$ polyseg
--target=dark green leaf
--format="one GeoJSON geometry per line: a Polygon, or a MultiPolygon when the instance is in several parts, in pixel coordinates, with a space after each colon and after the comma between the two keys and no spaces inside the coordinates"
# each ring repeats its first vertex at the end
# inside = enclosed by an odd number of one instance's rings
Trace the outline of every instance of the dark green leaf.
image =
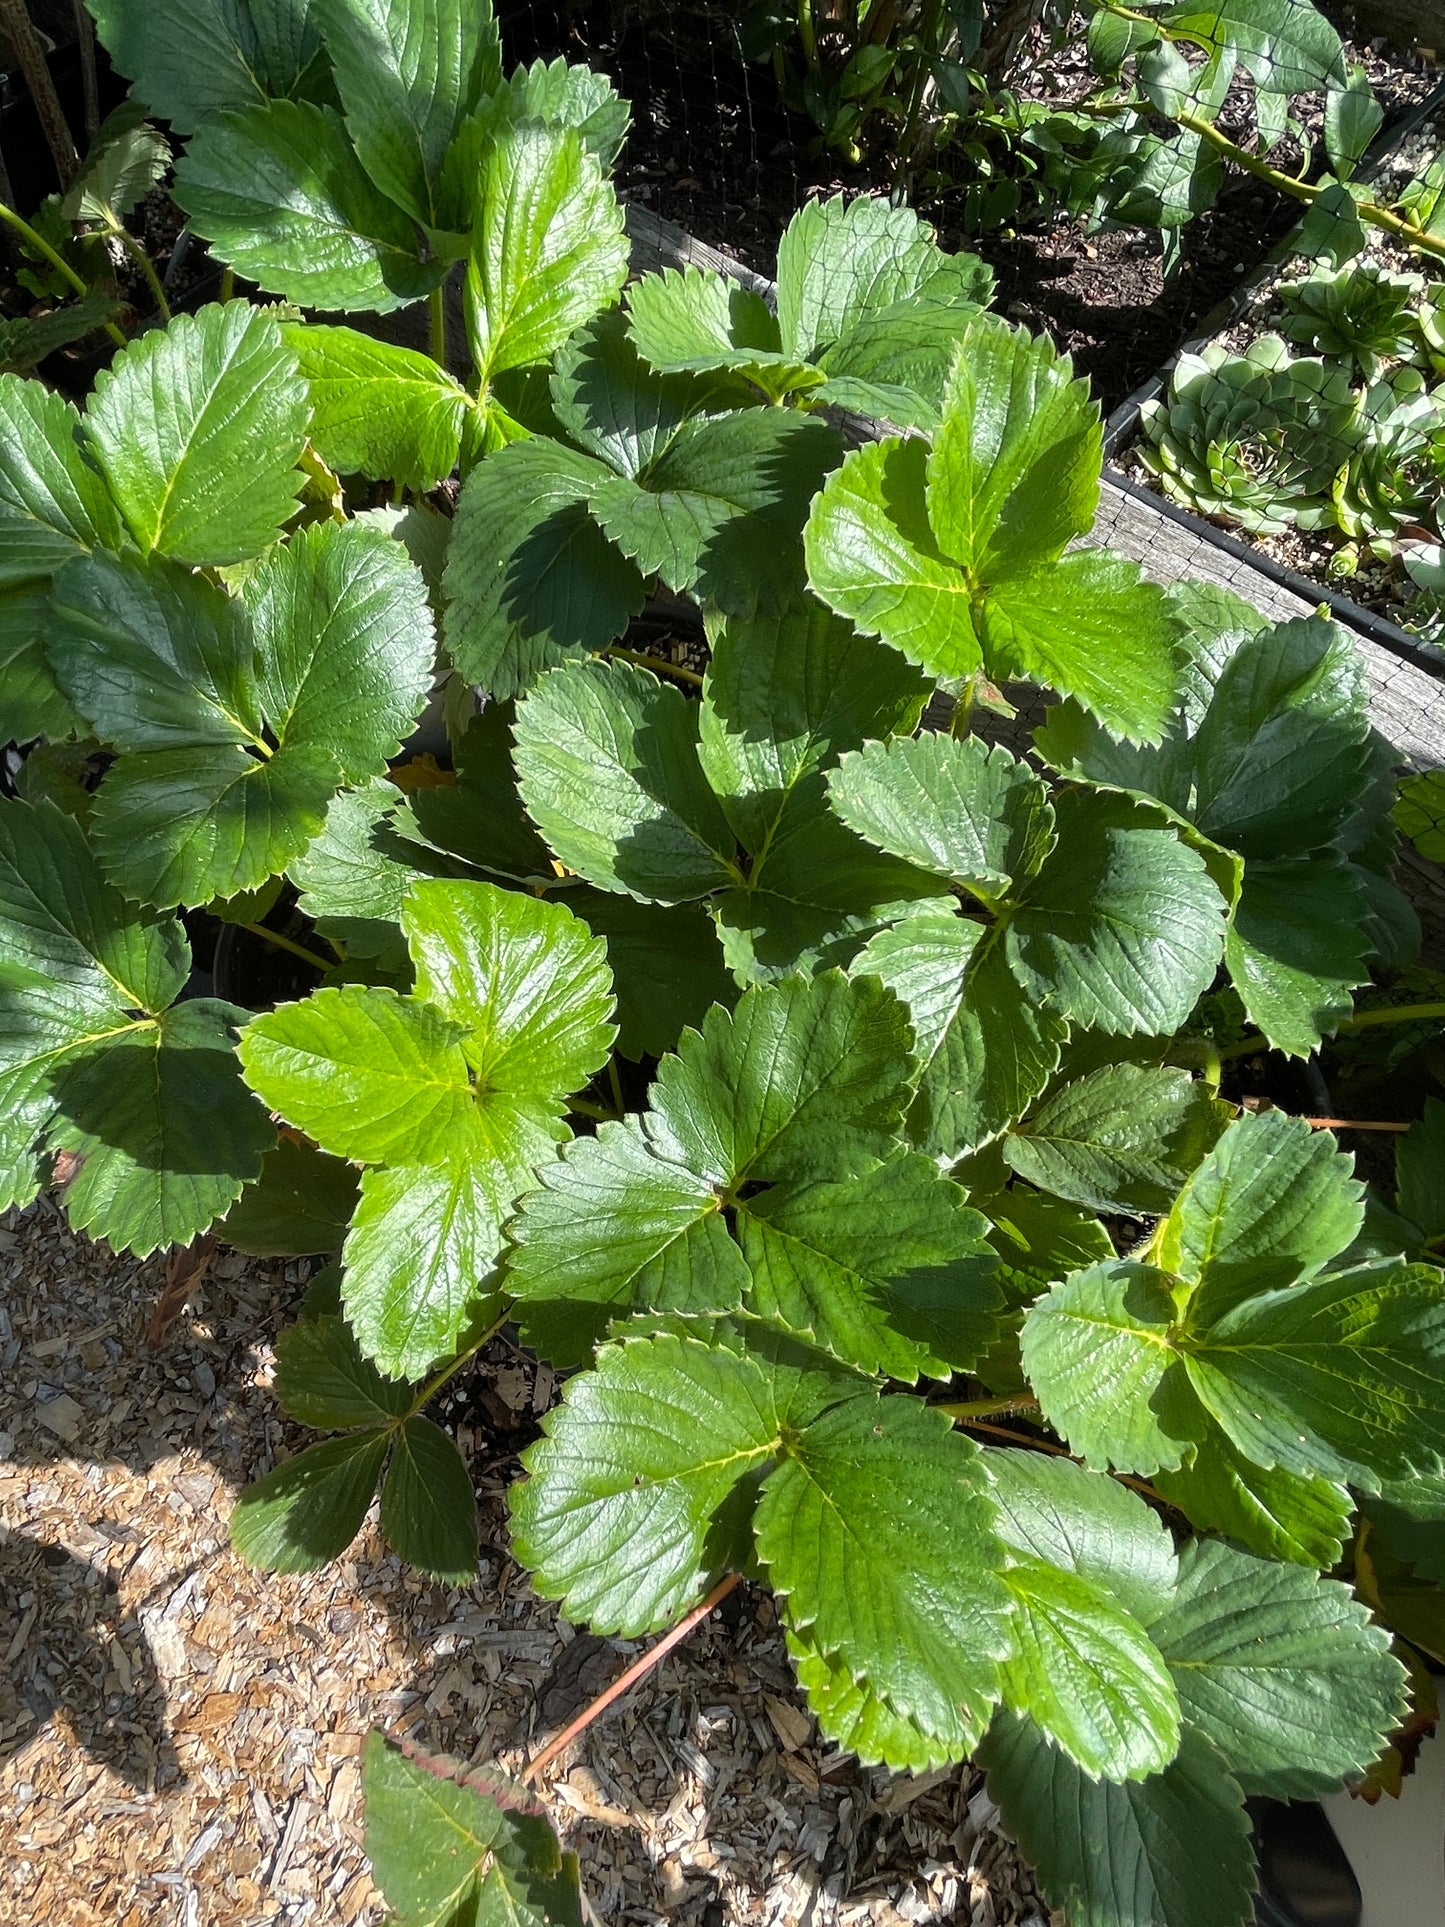
{"type": "Polygon", "coordinates": [[[351,1433],[313,1445],[245,1488],[231,1513],[231,1541],[249,1564],[277,1572],[311,1572],[341,1556],[362,1527],[391,1438],[387,1428],[351,1433]]]}
{"type": "Polygon", "coordinates": [[[396,1433],[393,1450],[381,1491],[381,1525],[384,1536],[402,1559],[442,1582],[457,1586],[467,1585],[475,1575],[477,1563],[476,1505],[471,1476],[453,1439],[426,1417],[410,1416],[396,1433]]]}

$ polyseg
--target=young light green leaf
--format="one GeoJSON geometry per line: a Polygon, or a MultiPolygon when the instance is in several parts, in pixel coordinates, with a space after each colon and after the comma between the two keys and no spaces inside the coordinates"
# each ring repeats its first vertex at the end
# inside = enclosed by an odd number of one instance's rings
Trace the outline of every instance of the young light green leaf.
{"type": "Polygon", "coordinates": [[[852,1180],[776,1186],[738,1205],[738,1239],[752,1275],[746,1293],[749,1309],[801,1333],[858,1368],[913,1383],[921,1374],[942,1378],[972,1365],[993,1339],[998,1298],[984,1219],[966,1206],[966,1194],[924,1157],[901,1152],[852,1180]]]}
{"type": "Polygon", "coordinates": [[[1280,1111],[1244,1114],[1223,1135],[1196,1170],[1171,1209],[1159,1241],[1160,1264],[1201,1288],[1195,1302],[1195,1315],[1206,1324],[1252,1293],[1314,1275],[1353,1241],[1363,1220],[1363,1186],[1352,1177],[1353,1161],[1339,1151],[1334,1137],[1280,1111]]]}
{"type": "Polygon", "coordinates": [[[1003,747],[934,733],[917,738],[873,743],[846,756],[828,779],[832,806],[850,828],[878,847],[951,880],[992,905],[1039,871],[1052,843],[1054,817],[1043,782],[1003,747]]]}
{"type": "Polygon", "coordinates": [[[529,67],[517,67],[481,105],[476,119],[484,123],[489,137],[503,126],[529,120],[576,129],[605,171],[614,165],[626,135],[630,116],[629,104],[618,96],[606,74],[586,66],[571,65],[561,56],[549,62],[537,58],[529,67]]]}
{"type": "Polygon", "coordinates": [[[1225,905],[1202,858],[1151,810],[1122,797],[1069,791],[1054,799],[1058,841],[1040,873],[1027,887],[1004,936],[1009,965],[1024,986],[1077,1022],[1112,1034],[1167,1034],[1182,1025],[1213,976],[1223,946],[1225,905]]]}
{"type": "Polygon", "coordinates": [[[1224,1128],[1227,1111],[1185,1071],[1121,1063],[1108,1066],[1054,1092],[1004,1143],[1004,1154],[1012,1169],[1045,1191],[1097,1210],[1147,1214],[1164,1210],[1224,1128]]]}
{"type": "Polygon", "coordinates": [[[907,919],[873,936],[853,963],[852,975],[875,975],[905,1003],[913,1025],[919,1070],[906,1124],[907,1138],[920,1150],[952,1160],[984,1144],[1018,1118],[1041,1093],[1057,1066],[1069,1030],[1065,1021],[1026,993],[1005,964],[1001,947],[981,926],[961,918],[926,915],[907,919]]]}
{"type": "Polygon", "coordinates": [[[171,147],[163,134],[145,120],[146,109],[136,100],[127,101],[106,117],[95,134],[79,174],[70,185],[62,206],[67,219],[107,225],[132,213],[150,191],[159,185],[171,163],[171,147]]]}
{"type": "Polygon", "coordinates": [[[610,181],[576,129],[524,122],[502,131],[483,159],[477,193],[480,215],[474,235],[467,281],[469,333],[483,390],[498,373],[547,361],[575,331],[616,298],[627,275],[628,257],[621,211],[610,181]]]}
{"type": "Polygon", "coordinates": [[[380,1428],[350,1433],[312,1445],[244,1489],[232,1513],[230,1529],[233,1544],[248,1564],[274,1572],[312,1572],[340,1557],[362,1527],[388,1449],[390,1430],[380,1428]]]}
{"type": "Polygon", "coordinates": [[[350,328],[292,323],[282,329],[308,387],[312,410],[310,438],[315,451],[339,474],[357,473],[417,490],[429,489],[449,475],[458,462],[465,422],[475,406],[465,390],[427,355],[373,339],[350,328]]]}
{"type": "Polygon", "coordinates": [[[1144,1474],[1181,1465],[1203,1433],[1205,1418],[1192,1395],[1172,1333],[1176,1313],[1167,1276],[1144,1263],[1113,1261],[1095,1265],[1052,1287],[1025,1315],[1022,1333],[1023,1366],[1048,1419],[1078,1453],[1095,1466],[1144,1474]]]}
{"type": "Polygon", "coordinates": [[[412,1387],[384,1379],[359,1350],[350,1328],[342,1316],[303,1317],[282,1331],[276,1343],[275,1391],[278,1402],[296,1421],[316,1429],[334,1431],[387,1424],[406,1415],[412,1403],[412,1387]]]}
{"type": "Polygon", "coordinates": [[[102,479],[88,461],[80,440],[80,417],[73,405],[35,380],[0,373],[0,586],[24,583],[48,575],[72,557],[96,547],[119,548],[123,539],[121,520],[102,479]]]}
{"type": "Polygon", "coordinates": [[[195,565],[229,564],[261,553],[296,511],[301,479],[297,471],[309,420],[305,382],[275,320],[242,301],[207,306],[133,341],[98,378],[84,420],[85,437],[138,546],[195,565]]]}
{"type": "Polygon", "coordinates": [[[453,1439],[426,1417],[412,1415],[396,1430],[392,1454],[381,1489],[381,1527],[385,1538],[402,1559],[445,1584],[467,1585],[477,1572],[477,1530],[475,1497],[470,1473],[453,1439]]]}
{"type": "Polygon", "coordinates": [[[468,5],[465,0],[411,0],[402,8],[382,0],[319,0],[317,11],[350,135],[365,175],[423,226],[440,226],[436,190],[444,159],[468,115],[501,82],[501,54],[496,22],[491,5],[468,5]]]}
{"type": "Polygon", "coordinates": [[[1000,1557],[980,1454],[942,1415],[913,1400],[860,1397],[836,1406],[812,1422],[764,1483],[755,1519],[757,1547],[790,1625],[861,1678],[895,1711],[962,1756],[977,1743],[999,1694],[999,1662],[1008,1654],[1008,1596],[999,1578],[1000,1557]]]}
{"type": "Polygon", "coordinates": [[[520,1301],[517,1314],[529,1344],[561,1367],[585,1363],[611,1319],[631,1311],[726,1312],[739,1307],[750,1282],[746,1260],[729,1234],[715,1185],[653,1149],[638,1119],[604,1123],[594,1137],[575,1140],[556,1163],[542,1170],[540,1187],[524,1198],[511,1234],[516,1244],[509,1261],[508,1284],[520,1301]]]}
{"type": "Polygon", "coordinates": [[[474,467],[462,489],[447,560],[445,634],[449,654],[462,674],[502,700],[527,690],[544,671],[572,657],[598,651],[621,636],[645,600],[645,580],[634,564],[615,549],[586,510],[590,493],[610,472],[592,457],[541,437],[509,444],[474,467]]]}
{"type": "Polygon", "coordinates": [[[713,1551],[715,1523],[739,1483],[767,1468],[779,1449],[779,1425],[764,1369],[748,1357],[669,1335],[606,1347],[593,1370],[571,1379],[564,1402],[544,1420],[545,1438],[523,1455],[528,1477],[510,1488],[514,1550],[543,1596],[559,1599],[568,1617],[629,1637],[667,1626],[697,1600],[723,1550],[713,1551]]]}
{"type": "Polygon", "coordinates": [[[1254,1557],[1217,1541],[1195,1540],[1181,1554],[1178,1593],[1149,1631],[1174,1675],[1185,1718],[1213,1742],[1245,1792],[1307,1799],[1335,1789],[1346,1777],[1364,1772],[1406,1710],[1404,1669],[1390,1651],[1390,1637],[1345,1585],[1301,1568],[1254,1557]]]}
{"type": "Polygon", "coordinates": [[[48,1131],[49,1146],[76,1155],[82,1164],[64,1192],[67,1215],[73,1227],[143,1257],[166,1244],[187,1244],[207,1229],[260,1173],[263,1156],[274,1140],[273,1126],[240,1079],[232,1032],[248,1014],[218,1000],[201,998],[176,1005],[151,1022],[132,1026],[66,1062],[53,1081],[57,1114],[48,1131]]]}
{"type": "Polygon", "coordinates": [[[332,107],[287,100],[274,101],[210,118],[191,141],[176,171],[173,192],[193,226],[238,273],[300,306],[329,310],[386,312],[426,297],[446,278],[447,260],[421,261],[413,221],[375,186],[358,163],[339,115],[332,107]]]}
{"type": "Polygon", "coordinates": [[[519,786],[529,812],[563,863],[598,886],[653,901],[685,902],[736,881],[732,861],[734,838],[698,763],[698,708],[650,673],[624,664],[574,664],[548,673],[519,704],[515,729],[519,786]]]}
{"type": "Polygon", "coordinates": [[[473,1108],[472,1089],[460,1043],[464,1030],[439,1011],[387,989],[349,986],[319,990],[302,1002],[283,1005],[250,1021],[238,1049],[246,1078],[266,1104],[333,1154],[364,1163],[441,1161],[473,1108]]]}
{"type": "Polygon", "coordinates": [[[1186,1728],[1178,1757],[1161,1773],[1136,1782],[1092,1781],[1029,1721],[1007,1712],[998,1715],[979,1752],[989,1789],[1052,1907],[1066,1909],[1070,1927],[1120,1927],[1120,1897],[1125,1896],[1131,1927],[1244,1927],[1253,1919],[1254,1861],[1242,1793],[1209,1741],[1186,1728]]]}

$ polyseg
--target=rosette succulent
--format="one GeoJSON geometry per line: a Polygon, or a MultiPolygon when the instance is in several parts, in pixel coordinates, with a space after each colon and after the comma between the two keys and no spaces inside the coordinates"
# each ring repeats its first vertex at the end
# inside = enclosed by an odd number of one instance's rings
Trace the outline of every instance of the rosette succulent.
{"type": "Polygon", "coordinates": [[[1345,267],[1336,273],[1317,271],[1305,279],[1281,284],[1276,293],[1287,312],[1280,325],[1285,336],[1319,356],[1357,366],[1367,379],[1374,379],[1385,362],[1408,358],[1417,339],[1413,305],[1424,284],[1422,276],[1395,274],[1367,262],[1345,267]]]}
{"type": "Polygon", "coordinates": [[[1264,335],[1241,357],[1217,346],[1178,358],[1166,400],[1147,403],[1140,414],[1145,437],[1140,459],[1169,495],[1206,516],[1233,521],[1258,534],[1276,534],[1291,526],[1309,529],[1326,526],[1331,517],[1331,481],[1354,447],[1355,401],[1345,372],[1318,359],[1295,359],[1280,336],[1264,335]]]}
{"type": "Polygon", "coordinates": [[[1333,480],[1332,496],[1339,529],[1381,560],[1389,558],[1401,528],[1439,529],[1442,521],[1441,498],[1445,483],[1445,389],[1431,392],[1417,369],[1406,368],[1372,385],[1359,400],[1359,442],[1333,480]]]}

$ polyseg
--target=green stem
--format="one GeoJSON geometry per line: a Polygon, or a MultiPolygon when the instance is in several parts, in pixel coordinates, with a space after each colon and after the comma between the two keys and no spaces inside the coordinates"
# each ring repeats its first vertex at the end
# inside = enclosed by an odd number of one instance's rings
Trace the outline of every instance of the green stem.
{"type": "Polygon", "coordinates": [[[509,1300],[506,1311],[471,1345],[442,1368],[423,1384],[401,1423],[417,1415],[445,1384],[474,1357],[506,1322],[510,1316],[513,1301],[509,1300]]]}
{"type": "Polygon", "coordinates": [[[810,71],[816,74],[819,70],[817,39],[812,13],[811,0],[797,0],[797,12],[799,31],[805,57],[810,71]]]}
{"type": "Polygon", "coordinates": [[[293,955],[324,974],[336,967],[319,954],[279,932],[270,929],[259,922],[240,921],[238,927],[293,955]]]}
{"type": "Polygon", "coordinates": [[[445,285],[433,289],[429,299],[430,339],[430,352],[432,357],[441,368],[446,369],[448,356],[445,302],[445,285]]]}
{"type": "Polygon", "coordinates": [[[1038,1399],[1030,1394],[1016,1394],[979,1400],[939,1405],[935,1408],[956,1421],[966,1422],[997,1416],[1038,1412],[1038,1399]]]}
{"type": "MultiPolygon", "coordinates": [[[[1378,1026],[1415,1022],[1445,1021],[1445,1001],[1398,1006],[1380,1006],[1356,1013],[1336,1026],[1335,1036],[1378,1026]]],[[[1229,1061],[1272,1047],[1268,1038],[1262,1032],[1256,1032],[1218,1051],[1220,1062],[1229,1061]]]]}
{"type": "MultiPolygon", "coordinates": [[[[85,282],[52,246],[13,209],[0,199],[0,218],[10,226],[63,276],[75,292],[84,298],[90,291],[85,282]]],[[[105,326],[107,332],[119,347],[127,346],[126,336],[115,324],[107,322],[105,326]]]]}
{"type": "Polygon", "coordinates": [[[626,1106],[615,1056],[608,1059],[608,1071],[610,1087],[615,1107],[619,1117],[625,1116],[626,1106]]]}
{"type": "Polygon", "coordinates": [[[949,735],[955,739],[967,738],[971,729],[971,721],[977,694],[977,678],[970,678],[956,703],[949,725],[949,735]]]}
{"type": "Polygon", "coordinates": [[[234,297],[235,281],[234,270],[229,266],[225,266],[222,271],[219,296],[221,303],[227,302],[234,297]]]}
{"type": "Polygon", "coordinates": [[[569,1099],[567,1108],[574,1113],[591,1118],[599,1122],[620,1121],[621,1111],[614,1112],[581,1097],[574,1097],[569,1099]]]}
{"type": "Polygon", "coordinates": [[[172,314],[162,282],[143,244],[120,223],[112,220],[108,230],[126,249],[139,266],[149,287],[158,312],[164,322],[170,322],[172,314]]]}
{"type": "Polygon", "coordinates": [[[704,678],[701,674],[685,667],[650,655],[613,646],[607,652],[612,658],[650,669],[657,673],[673,676],[684,682],[699,688],[703,686],[704,678]]]}

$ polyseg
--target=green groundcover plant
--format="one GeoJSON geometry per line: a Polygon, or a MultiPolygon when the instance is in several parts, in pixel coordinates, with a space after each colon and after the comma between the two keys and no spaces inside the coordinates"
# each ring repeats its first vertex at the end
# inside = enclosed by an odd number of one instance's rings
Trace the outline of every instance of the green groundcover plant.
{"type": "MultiPolygon", "coordinates": [[[[1394,1199],[1370,1198],[1328,1132],[1220,1096],[1221,1060],[1268,1047],[1299,1057],[1357,1021],[1352,994],[1412,953],[1412,913],[1394,885],[1393,773],[1348,639],[1318,617],[1273,627],[1223,591],[1157,589],[1126,559],[1086,546],[1102,468],[1100,414],[1064,359],[981,309],[977,268],[942,254],[912,216],[866,202],[808,210],[772,312],[705,278],[552,272],[579,242],[571,183],[616,206],[574,128],[521,116],[482,142],[470,261],[473,381],[291,308],[218,303],[128,345],[79,412],[32,380],[0,379],[0,729],[31,747],[0,820],[0,1196],[22,1206],[53,1182],[73,1225],[140,1255],[211,1232],[245,1251],[328,1259],[277,1346],[277,1399],[322,1437],[245,1491],[232,1530],[248,1559],[297,1572],[341,1555],[379,1492],[381,1529],[401,1556],[455,1584],[476,1571],[471,1474],[427,1408],[505,1322],[566,1381],[509,1497],[514,1552],[573,1620],[632,1638],[669,1626],[733,1571],[773,1589],[802,1690],[830,1740],[900,1771],[977,1758],[1050,1899],[1074,1921],[1221,1927],[1249,1918],[1249,1794],[1310,1795],[1370,1771],[1409,1703],[1387,1619],[1430,1652],[1445,1492],[1445,1304],[1434,1111],[1405,1139],[1394,1199]],[[190,945],[202,911],[278,941],[315,987],[275,1005],[193,994],[190,945]],[[647,596],[699,607],[709,645],[703,673],[626,646],[647,596]],[[1016,682],[1055,696],[1031,748],[989,746],[970,726],[1016,682]],[[439,683],[453,754],[442,781],[393,781],[416,718],[439,683]],[[856,405],[888,387],[902,432],[845,451],[818,398],[856,405]],[[513,140],[556,163],[556,195],[491,160],[513,140]],[[919,728],[938,689],[954,700],[947,734],[919,728]]],[[[580,1921],[578,1873],[525,1789],[371,1740],[367,1832],[379,1879],[406,1922],[580,1921]]],[[[410,123],[484,111],[431,61],[386,93],[410,123]]],[[[351,104],[347,139],[399,208],[406,170],[365,145],[351,104]]],[[[275,113],[212,101],[220,140],[275,113]]],[[[612,262],[616,225],[588,218],[585,245],[612,262]]]]}

